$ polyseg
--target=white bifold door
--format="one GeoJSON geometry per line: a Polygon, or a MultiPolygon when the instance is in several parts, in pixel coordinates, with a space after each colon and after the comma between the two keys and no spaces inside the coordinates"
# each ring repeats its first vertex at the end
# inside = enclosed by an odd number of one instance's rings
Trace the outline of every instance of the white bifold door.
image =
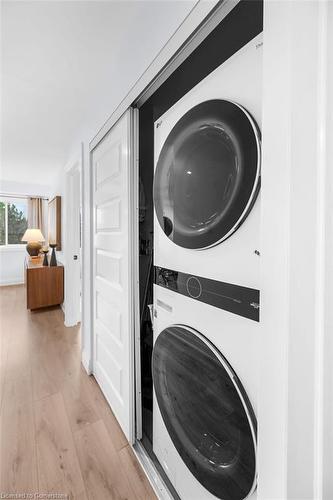
{"type": "Polygon", "coordinates": [[[94,305],[93,320],[94,352],[93,373],[106,397],[128,440],[132,442],[134,438],[133,428],[134,424],[133,383],[134,378],[133,327],[132,242],[134,229],[135,203],[133,149],[134,125],[134,110],[129,109],[119,120],[92,152],[93,215],[93,297],[94,305]]]}

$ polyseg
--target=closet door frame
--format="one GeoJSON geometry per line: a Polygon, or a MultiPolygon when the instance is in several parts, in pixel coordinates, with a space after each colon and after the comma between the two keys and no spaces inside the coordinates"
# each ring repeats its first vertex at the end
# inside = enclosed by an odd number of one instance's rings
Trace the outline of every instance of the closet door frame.
{"type": "MultiPolygon", "coordinates": [[[[133,445],[137,438],[136,431],[136,417],[138,410],[136,406],[140,398],[136,396],[137,392],[141,391],[141,387],[137,387],[136,379],[140,380],[136,373],[140,373],[140,368],[137,364],[138,355],[135,350],[140,348],[139,296],[139,254],[136,242],[138,239],[138,188],[139,184],[138,177],[138,150],[137,146],[138,128],[138,110],[131,107],[125,111],[120,120],[128,113],[128,126],[126,130],[128,147],[128,190],[129,232],[128,250],[129,270],[128,296],[129,312],[129,351],[128,355],[130,365],[128,369],[130,373],[129,398],[129,408],[130,416],[129,429],[125,429],[130,444],[133,445]]],[[[91,322],[90,374],[94,374],[95,348],[94,319],[95,319],[95,268],[94,247],[95,229],[94,216],[94,182],[93,153],[98,144],[90,152],[90,173],[89,171],[91,201],[90,206],[90,218],[91,222],[90,231],[90,264],[91,286],[92,292],[90,296],[91,322]]],[[[106,137],[106,133],[100,142],[106,137]]]]}

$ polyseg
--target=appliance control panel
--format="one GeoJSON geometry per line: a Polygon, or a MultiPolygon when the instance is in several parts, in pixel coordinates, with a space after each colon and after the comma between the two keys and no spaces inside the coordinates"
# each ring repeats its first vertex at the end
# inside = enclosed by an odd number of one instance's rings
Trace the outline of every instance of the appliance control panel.
{"type": "Polygon", "coordinates": [[[259,322],[260,302],[260,294],[259,290],[214,280],[159,267],[155,267],[154,280],[155,284],[191,298],[249,319],[259,322]]]}

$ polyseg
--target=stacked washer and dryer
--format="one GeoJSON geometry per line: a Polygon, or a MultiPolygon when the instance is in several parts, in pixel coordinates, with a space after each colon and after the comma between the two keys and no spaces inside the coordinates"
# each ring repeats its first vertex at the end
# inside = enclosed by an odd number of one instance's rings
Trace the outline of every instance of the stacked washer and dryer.
{"type": "Polygon", "coordinates": [[[155,123],[154,226],[154,343],[152,365],[154,388],[153,419],[153,450],[182,500],[239,500],[256,497],[257,471],[256,456],[259,322],[260,198],[262,41],[260,34],[230,58],[195,87],[171,108],[155,123]]]}

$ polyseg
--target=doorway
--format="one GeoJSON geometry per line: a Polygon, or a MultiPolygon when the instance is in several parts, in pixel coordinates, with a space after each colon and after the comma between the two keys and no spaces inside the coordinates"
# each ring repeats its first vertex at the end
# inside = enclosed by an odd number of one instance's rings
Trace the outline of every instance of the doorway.
{"type": "Polygon", "coordinates": [[[69,168],[66,172],[66,200],[65,211],[66,215],[65,220],[66,235],[65,256],[66,267],[65,280],[65,326],[73,326],[77,324],[81,321],[81,307],[82,286],[81,257],[82,227],[81,177],[82,163],[82,150],[80,153],[74,161],[69,164],[69,168]]]}
{"type": "Polygon", "coordinates": [[[154,314],[151,306],[153,302],[154,274],[154,216],[153,193],[154,167],[156,160],[154,153],[154,123],[160,120],[161,116],[201,81],[259,34],[263,29],[263,4],[262,0],[252,2],[240,1],[193,51],[156,89],[152,94],[148,95],[146,100],[141,99],[135,104],[139,109],[139,240],[139,286],[140,308],[140,378],[137,385],[141,390],[137,390],[137,398],[141,401],[138,406],[141,411],[137,416],[137,437],[162,480],[175,499],[179,497],[172,486],[153,451],[153,384],[151,366],[154,340],[153,329],[154,314]]]}

